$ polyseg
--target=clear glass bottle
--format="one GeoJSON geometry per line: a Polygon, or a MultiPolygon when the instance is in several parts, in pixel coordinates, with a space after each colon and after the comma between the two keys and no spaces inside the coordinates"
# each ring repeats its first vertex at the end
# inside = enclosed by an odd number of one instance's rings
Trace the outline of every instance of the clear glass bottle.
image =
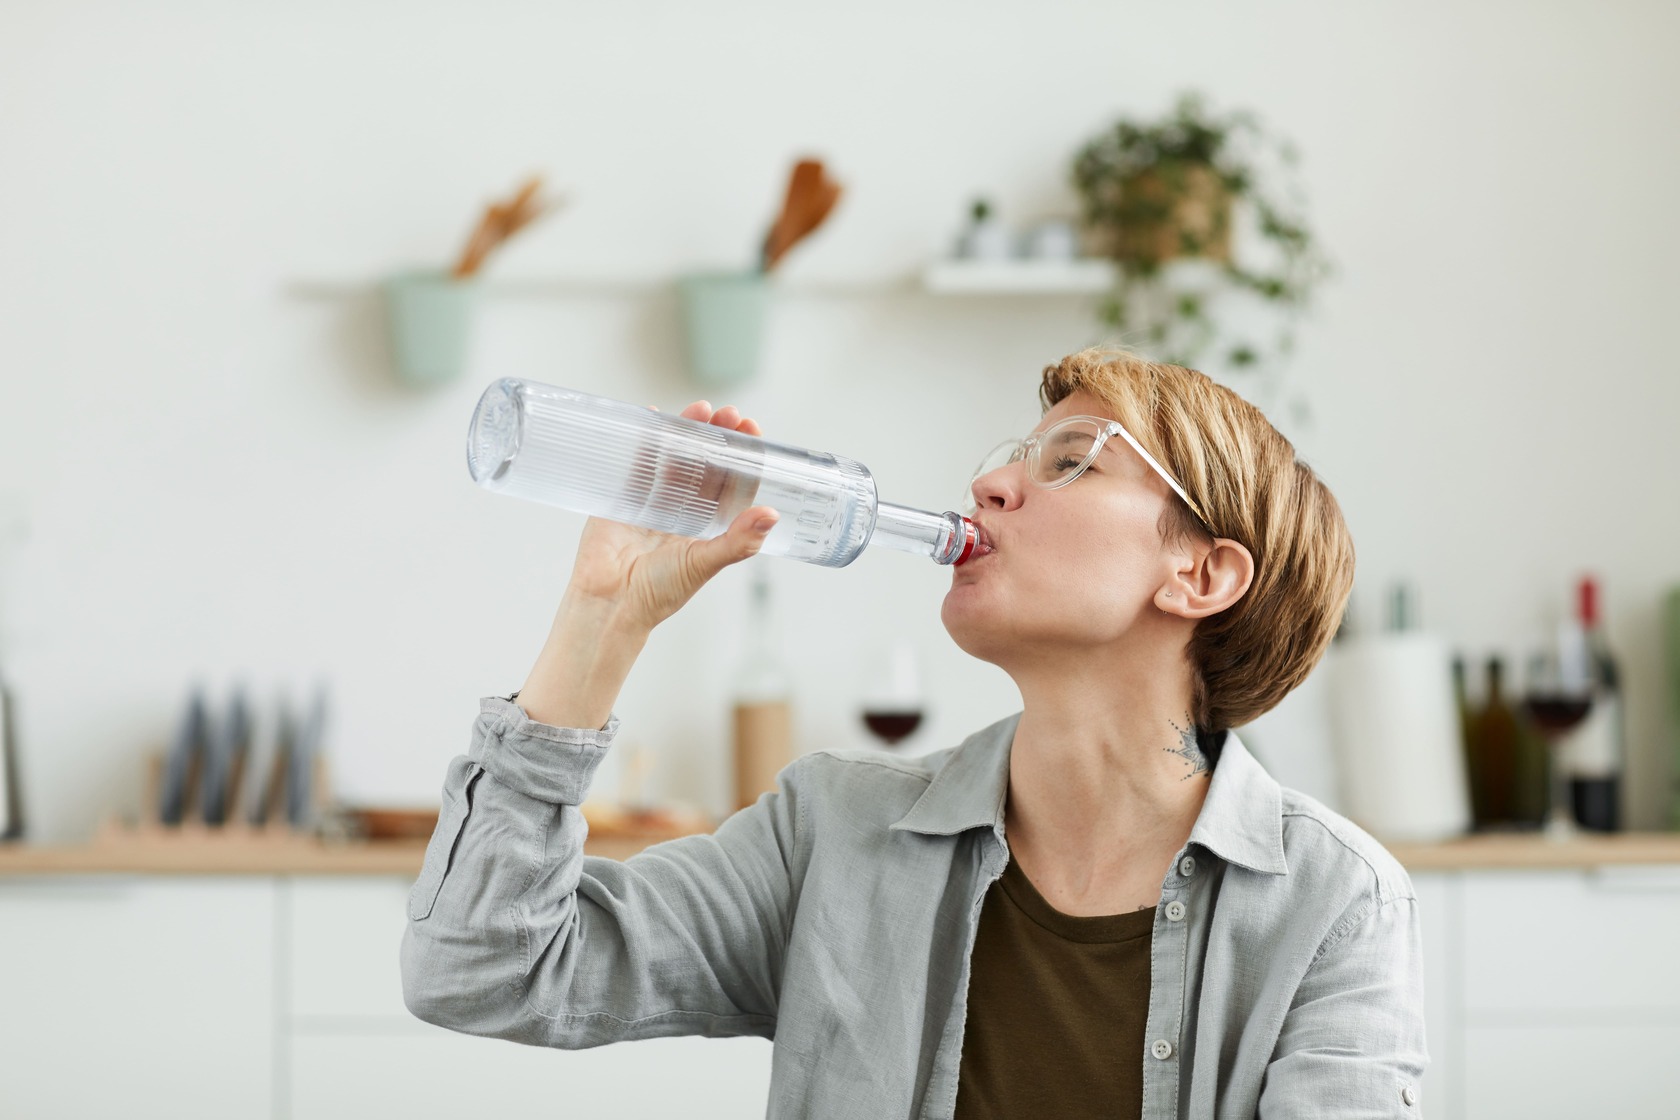
{"type": "Polygon", "coordinates": [[[742,510],[766,504],[782,514],[760,551],[832,567],[849,565],[868,545],[925,555],[942,564],[962,563],[973,552],[978,534],[972,522],[955,512],[934,513],[879,501],[873,477],[863,464],[834,455],[797,448],[631,404],[563,388],[512,378],[496,381],[481,396],[469,427],[467,458],[473,480],[488,489],[650,529],[704,539],[721,534],[742,510]]]}
{"type": "Polygon", "coordinates": [[[793,759],[791,698],[792,688],[778,642],[767,569],[755,566],[744,653],[735,677],[733,718],[734,810],[752,805],[762,793],[774,789],[776,776],[793,759]]]}

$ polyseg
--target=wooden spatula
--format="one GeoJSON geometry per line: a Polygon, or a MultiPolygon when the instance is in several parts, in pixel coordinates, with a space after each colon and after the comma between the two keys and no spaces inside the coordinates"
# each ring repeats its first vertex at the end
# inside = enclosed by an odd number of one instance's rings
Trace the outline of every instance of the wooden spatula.
{"type": "Polygon", "coordinates": [[[820,160],[804,159],[797,162],[790,177],[783,207],[766,236],[761,256],[761,269],[766,272],[772,271],[792,247],[811,233],[829,216],[841,193],[840,185],[828,177],[820,160]]]}

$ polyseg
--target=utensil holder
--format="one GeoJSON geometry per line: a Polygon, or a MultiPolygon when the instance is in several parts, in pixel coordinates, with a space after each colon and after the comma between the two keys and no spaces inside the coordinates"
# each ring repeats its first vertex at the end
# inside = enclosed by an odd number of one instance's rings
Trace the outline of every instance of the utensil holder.
{"type": "Polygon", "coordinates": [[[687,275],[679,280],[679,293],[692,374],[698,383],[713,386],[730,386],[751,379],[757,371],[770,296],[769,278],[762,272],[713,272],[687,275]]]}
{"type": "Polygon", "coordinates": [[[477,281],[456,279],[439,270],[411,270],[388,277],[382,285],[391,350],[398,379],[411,386],[430,387],[458,379],[465,367],[478,295],[477,281]]]}

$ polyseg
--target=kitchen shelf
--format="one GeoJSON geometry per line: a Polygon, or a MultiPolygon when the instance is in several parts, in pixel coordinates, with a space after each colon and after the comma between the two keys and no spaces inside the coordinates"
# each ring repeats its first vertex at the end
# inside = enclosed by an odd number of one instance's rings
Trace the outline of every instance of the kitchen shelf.
{"type": "MultiPolygon", "coordinates": [[[[831,298],[927,296],[1092,296],[1108,290],[1115,280],[1115,268],[1106,260],[1086,259],[1069,261],[939,261],[917,274],[857,279],[778,277],[773,284],[779,296],[831,298]]],[[[674,293],[677,279],[669,276],[530,276],[493,276],[480,281],[480,291],[495,298],[637,298],[674,293]]],[[[371,294],[377,290],[378,280],[322,277],[292,279],[282,289],[291,297],[306,300],[335,300],[371,294]]]]}
{"type": "Polygon", "coordinates": [[[941,261],[928,267],[921,277],[922,287],[933,295],[1096,295],[1107,291],[1114,286],[1117,271],[1111,262],[1101,259],[1078,259],[1066,261],[1044,260],[971,261],[967,260],[941,261]]]}

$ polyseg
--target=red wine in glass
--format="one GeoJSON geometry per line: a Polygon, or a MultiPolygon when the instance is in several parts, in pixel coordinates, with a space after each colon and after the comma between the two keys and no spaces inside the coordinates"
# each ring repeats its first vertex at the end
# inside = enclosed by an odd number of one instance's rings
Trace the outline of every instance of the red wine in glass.
{"type": "Polygon", "coordinates": [[[891,747],[916,731],[923,719],[923,711],[910,709],[896,710],[866,709],[863,713],[863,721],[870,733],[891,747]]]}
{"type": "Polygon", "coordinates": [[[1524,708],[1537,726],[1550,735],[1557,735],[1569,731],[1581,723],[1591,710],[1591,696],[1582,694],[1531,692],[1524,697],[1524,708]]]}

